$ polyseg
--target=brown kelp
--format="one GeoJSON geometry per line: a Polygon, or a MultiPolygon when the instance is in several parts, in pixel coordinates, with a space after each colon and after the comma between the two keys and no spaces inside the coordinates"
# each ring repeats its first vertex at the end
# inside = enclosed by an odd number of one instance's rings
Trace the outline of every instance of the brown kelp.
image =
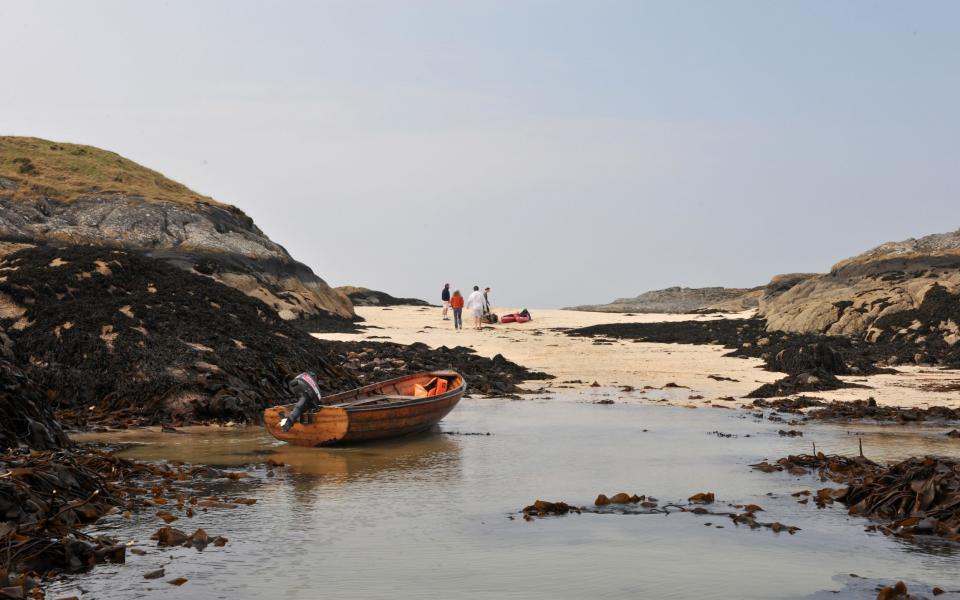
{"type": "Polygon", "coordinates": [[[862,456],[850,457],[818,453],[814,455],[789,456],[771,464],[765,461],[750,466],[765,472],[784,471],[794,475],[807,475],[815,472],[822,480],[842,484],[843,487],[819,489],[812,497],[820,508],[838,501],[847,506],[849,514],[862,516],[878,522],[875,528],[886,534],[907,537],[918,535],[936,536],[960,542],[960,460],[931,456],[910,458],[891,465],[880,465],[862,456]]]}

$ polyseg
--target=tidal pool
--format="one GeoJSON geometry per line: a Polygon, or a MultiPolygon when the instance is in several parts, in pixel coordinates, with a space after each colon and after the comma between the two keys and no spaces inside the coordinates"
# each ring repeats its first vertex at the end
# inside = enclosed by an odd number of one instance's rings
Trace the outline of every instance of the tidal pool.
{"type": "Polygon", "coordinates": [[[256,506],[207,512],[172,524],[190,533],[197,526],[230,539],[223,549],[157,548],[148,536],[164,523],[148,512],[129,520],[106,518],[95,530],[138,543],[146,555],[129,554],[126,565],[99,565],[91,574],[70,578],[52,587],[51,598],[75,594],[83,598],[497,598],[802,598],[842,588],[821,597],[874,598],[873,584],[849,585],[849,574],[890,582],[900,579],[960,589],[959,545],[910,542],[864,531],[867,520],[848,516],[840,505],[823,509],[797,503],[790,493],[824,486],[813,478],[750,470],[750,463],[817,449],[829,453],[856,454],[861,436],[866,456],[879,462],[926,454],[960,456],[960,442],[944,436],[945,427],[811,424],[799,427],[757,420],[746,410],[697,409],[624,402],[608,405],[591,404],[605,392],[590,390],[543,400],[466,399],[432,432],[409,438],[349,448],[305,449],[278,443],[260,428],[211,430],[188,434],[135,434],[142,443],[122,455],[145,460],[177,460],[221,466],[262,465],[268,458],[288,464],[268,479],[262,466],[250,469],[253,477],[215,491],[257,498],[256,506]],[[524,521],[516,511],[538,499],[590,506],[598,493],[612,494],[621,491],[677,501],[704,490],[717,493],[717,510],[727,510],[726,503],[755,503],[765,508],[761,519],[801,527],[795,535],[738,527],[724,517],[686,514],[658,515],[583,514],[524,521]],[[167,577],[150,581],[141,576],[163,565],[167,577]],[[778,429],[801,429],[805,437],[780,438],[778,429]],[[180,575],[190,580],[179,588],[164,582],[180,575]]]}

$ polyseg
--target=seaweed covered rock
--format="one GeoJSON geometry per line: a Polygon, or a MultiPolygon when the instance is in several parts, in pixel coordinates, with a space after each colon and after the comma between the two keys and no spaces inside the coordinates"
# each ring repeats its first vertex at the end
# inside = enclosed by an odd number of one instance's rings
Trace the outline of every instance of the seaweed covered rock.
{"type": "MultiPolygon", "coordinates": [[[[764,368],[771,371],[786,372],[788,376],[773,383],[764,385],[749,394],[752,398],[774,397],[813,391],[821,391],[858,386],[841,380],[836,375],[867,374],[890,372],[888,368],[878,366],[889,349],[886,344],[875,344],[846,337],[769,331],[765,320],[756,318],[701,321],[688,321],[649,323],[627,323],[596,325],[568,331],[569,336],[598,336],[658,343],[719,344],[731,350],[726,356],[759,358],[765,361],[764,368]]],[[[934,359],[949,360],[949,356],[937,355],[934,359]]]]}
{"type": "Polygon", "coordinates": [[[859,385],[842,381],[830,372],[822,369],[814,369],[809,371],[793,374],[771,383],[764,384],[747,394],[747,398],[765,398],[789,396],[806,392],[834,390],[849,387],[864,387],[859,385]]]}
{"type": "Polygon", "coordinates": [[[5,277],[0,286],[6,309],[0,316],[15,346],[17,363],[40,387],[46,399],[59,409],[59,418],[72,424],[121,426],[206,421],[258,421],[264,407],[292,400],[285,384],[298,373],[309,370],[318,374],[322,392],[334,392],[422,370],[453,368],[465,375],[471,389],[487,393],[514,393],[522,380],[549,377],[530,371],[497,355],[493,359],[477,356],[469,348],[430,348],[423,344],[404,345],[388,343],[323,341],[314,337],[280,317],[266,304],[212,279],[180,269],[141,254],[92,246],[22,248],[0,261],[5,277]]]}
{"type": "Polygon", "coordinates": [[[432,348],[422,343],[403,345],[394,343],[350,342],[334,342],[324,341],[325,345],[344,357],[343,366],[360,381],[367,383],[421,371],[451,369],[458,371],[465,377],[469,391],[491,395],[514,394],[523,391],[518,385],[522,381],[552,379],[551,375],[526,369],[498,354],[491,358],[477,356],[472,349],[461,347],[449,348],[445,346],[432,348]]]}
{"type": "Polygon", "coordinates": [[[793,375],[819,370],[835,375],[880,373],[888,371],[876,365],[888,350],[882,346],[847,337],[803,334],[767,330],[767,321],[759,318],[741,319],[695,320],[647,323],[622,323],[595,325],[566,331],[567,335],[576,336],[613,338],[655,343],[716,344],[731,350],[726,356],[759,358],[765,361],[767,370],[784,372],[793,375]]]}
{"type": "Polygon", "coordinates": [[[767,361],[767,368],[794,375],[820,370],[833,375],[877,373],[899,364],[931,364],[960,369],[960,231],[885,244],[835,265],[828,274],[794,274],[775,276],[762,292],[757,318],[745,320],[721,320],[709,322],[641,323],[601,325],[571,331],[571,335],[599,335],[664,343],[718,343],[734,350],[730,355],[759,357],[767,361]],[[816,345],[803,352],[799,347],[816,345]]]}
{"type": "Polygon", "coordinates": [[[69,441],[59,425],[54,419],[43,390],[38,386],[16,366],[5,359],[0,359],[0,452],[23,445],[36,450],[43,450],[69,446],[69,441]]]}
{"type": "MultiPolygon", "coordinates": [[[[21,448],[0,455],[0,535],[0,598],[42,598],[38,585],[45,579],[64,573],[84,572],[103,562],[125,563],[128,545],[106,536],[87,533],[82,530],[104,516],[124,510],[124,519],[136,512],[143,518],[150,518],[143,509],[164,506],[168,509],[155,513],[157,518],[169,523],[178,518],[174,513],[190,517],[195,509],[237,508],[242,504],[251,505],[255,500],[239,497],[223,503],[224,497],[208,496],[213,481],[220,491],[226,486],[250,489],[244,483],[246,472],[226,472],[200,465],[168,465],[127,460],[113,455],[110,449],[89,444],[79,444],[66,449],[49,451],[33,451],[21,448]]],[[[200,549],[207,544],[222,546],[228,541],[224,538],[207,536],[201,529],[188,538],[191,546],[200,549]]]]}
{"type": "Polygon", "coordinates": [[[915,363],[938,363],[955,368],[960,367],[960,303],[960,291],[951,292],[948,288],[935,283],[928,289],[917,307],[885,315],[875,320],[866,334],[868,341],[886,349],[886,364],[915,363]]]}
{"type": "Polygon", "coordinates": [[[788,346],[771,356],[767,361],[769,369],[790,374],[798,374],[819,371],[833,375],[849,375],[851,371],[840,352],[826,342],[817,342],[808,344],[799,344],[788,346]]]}
{"type": "Polygon", "coordinates": [[[922,422],[934,422],[953,423],[960,422],[960,409],[943,406],[932,406],[923,408],[915,407],[904,408],[896,406],[879,405],[873,397],[864,400],[838,401],[822,404],[820,408],[809,411],[805,416],[810,419],[823,420],[858,420],[867,419],[879,421],[890,421],[903,423],[922,422]]]}
{"type": "Polygon", "coordinates": [[[357,380],[336,365],[336,358],[310,335],[290,325],[263,303],[214,280],[135,253],[92,246],[26,248],[7,256],[0,264],[7,275],[0,288],[13,308],[4,321],[16,347],[16,355],[23,369],[39,384],[67,420],[81,423],[106,417],[112,423],[139,424],[170,420],[254,420],[263,407],[284,398],[285,382],[303,370],[317,371],[330,389],[347,387],[357,380]]]}
{"type": "Polygon", "coordinates": [[[847,386],[836,375],[865,375],[896,372],[889,367],[901,364],[927,364],[955,368],[960,366],[960,297],[937,285],[932,285],[918,308],[899,312],[877,319],[867,338],[778,331],[770,331],[766,320],[762,318],[678,321],[674,322],[601,324],[566,331],[567,335],[633,340],[638,342],[704,344],[718,344],[730,350],[726,356],[764,359],[766,370],[785,372],[791,377],[752,396],[776,395],[775,386],[787,393],[826,390],[847,386]]]}

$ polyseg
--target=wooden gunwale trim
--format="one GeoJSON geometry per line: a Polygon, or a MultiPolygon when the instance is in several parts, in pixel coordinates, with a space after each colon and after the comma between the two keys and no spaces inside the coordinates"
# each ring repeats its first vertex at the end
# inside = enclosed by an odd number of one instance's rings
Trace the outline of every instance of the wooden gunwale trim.
{"type": "MultiPolygon", "coordinates": [[[[359,406],[355,408],[348,407],[344,407],[348,414],[377,411],[382,411],[386,412],[395,409],[413,407],[425,404],[435,403],[439,403],[458,394],[462,395],[465,391],[466,387],[466,382],[462,381],[461,385],[456,388],[441,395],[418,398],[411,397],[411,401],[392,403],[379,406],[359,406]]],[[[319,408],[321,411],[324,407],[322,405],[319,408]]]]}
{"type": "MultiPolygon", "coordinates": [[[[336,394],[322,398],[321,403],[317,408],[350,408],[332,406],[351,397],[359,399],[363,395],[381,388],[392,385],[421,376],[447,372],[446,370],[437,370],[435,371],[426,371],[398,377],[336,394]]],[[[459,386],[439,396],[432,396],[416,400],[435,400],[451,395],[459,390],[465,393],[466,389],[466,379],[458,373],[450,371],[451,375],[456,375],[460,380],[459,386]]],[[[384,405],[379,407],[369,407],[382,409],[394,406],[408,406],[412,403],[408,403],[384,405]]],[[[293,407],[295,402],[282,405],[277,405],[268,408],[284,408],[293,407]]]]}

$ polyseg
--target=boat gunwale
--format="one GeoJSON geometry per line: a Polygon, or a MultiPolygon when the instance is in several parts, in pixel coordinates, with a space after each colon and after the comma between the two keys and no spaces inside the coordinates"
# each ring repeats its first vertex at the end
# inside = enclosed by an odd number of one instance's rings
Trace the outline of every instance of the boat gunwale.
{"type": "MultiPolygon", "coordinates": [[[[397,408],[403,408],[440,401],[451,397],[455,395],[461,395],[465,392],[466,384],[464,379],[461,385],[456,388],[441,395],[424,397],[406,396],[401,397],[412,399],[409,401],[401,401],[390,403],[384,405],[360,406],[354,408],[348,407],[341,407],[348,413],[373,411],[377,410],[382,411],[397,408]]],[[[322,410],[323,406],[319,406],[317,410],[322,410]]]]}
{"type": "MultiPolygon", "coordinates": [[[[337,406],[330,404],[322,404],[305,414],[315,414],[325,408],[329,409],[334,408],[344,411],[348,414],[360,412],[383,411],[398,408],[404,408],[448,399],[456,395],[463,395],[466,391],[467,383],[465,378],[457,371],[441,369],[433,371],[424,371],[402,376],[331,395],[325,399],[329,400],[342,396],[359,398],[366,393],[374,391],[378,388],[421,376],[439,374],[446,372],[459,377],[460,385],[440,395],[423,397],[409,396],[398,396],[409,400],[394,402],[383,405],[361,406],[354,407],[346,406],[337,406]]],[[[296,403],[291,403],[267,408],[278,409],[288,409],[296,403]]]]}

